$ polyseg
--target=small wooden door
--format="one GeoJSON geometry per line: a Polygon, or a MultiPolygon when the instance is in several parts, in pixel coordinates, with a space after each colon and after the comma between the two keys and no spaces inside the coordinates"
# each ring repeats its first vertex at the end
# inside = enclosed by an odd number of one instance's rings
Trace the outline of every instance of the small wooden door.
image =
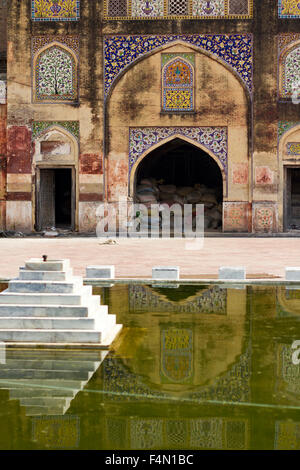
{"type": "Polygon", "coordinates": [[[55,169],[41,169],[38,176],[37,181],[37,189],[36,187],[37,195],[37,230],[42,230],[56,226],[55,225],[55,169]]]}

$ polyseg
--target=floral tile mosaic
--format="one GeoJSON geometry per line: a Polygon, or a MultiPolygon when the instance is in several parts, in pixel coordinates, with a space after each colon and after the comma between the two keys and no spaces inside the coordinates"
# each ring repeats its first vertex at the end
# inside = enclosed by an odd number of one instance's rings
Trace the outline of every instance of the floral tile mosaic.
{"type": "Polygon", "coordinates": [[[170,44],[179,40],[198,48],[210,52],[232,68],[246,85],[250,93],[252,92],[253,74],[253,42],[251,34],[237,34],[235,35],[164,35],[110,36],[106,37],[104,41],[105,73],[105,96],[107,97],[113,84],[124,70],[139,58],[165,45],[170,44]]]}
{"type": "Polygon", "coordinates": [[[80,14],[80,0],[32,0],[32,20],[37,21],[75,21],[79,20],[80,14]]]}
{"type": "Polygon", "coordinates": [[[34,101],[43,102],[76,101],[78,96],[78,68],[79,40],[78,36],[39,36],[32,39],[33,94],[34,101]]]}
{"type": "Polygon", "coordinates": [[[300,4],[299,0],[278,0],[279,17],[282,18],[300,18],[300,4]]]}
{"type": "Polygon", "coordinates": [[[279,66],[279,99],[284,100],[289,100],[292,98],[296,99],[300,97],[300,33],[287,33],[279,36],[278,42],[279,54],[279,60],[278,58],[279,66]]]}
{"type": "MultiPolygon", "coordinates": [[[[162,72],[162,107],[164,111],[192,111],[194,107],[194,101],[193,97],[194,93],[194,70],[192,65],[183,55],[187,56],[190,55],[194,58],[194,54],[182,54],[181,57],[176,54],[168,54],[169,60],[163,67],[162,72]]],[[[165,58],[163,53],[162,56],[162,64],[165,63],[165,58]]]]}
{"type": "Polygon", "coordinates": [[[253,0],[104,0],[104,15],[106,19],[135,19],[139,20],[150,19],[191,18],[205,19],[244,18],[252,18],[253,14],[253,0]]]}

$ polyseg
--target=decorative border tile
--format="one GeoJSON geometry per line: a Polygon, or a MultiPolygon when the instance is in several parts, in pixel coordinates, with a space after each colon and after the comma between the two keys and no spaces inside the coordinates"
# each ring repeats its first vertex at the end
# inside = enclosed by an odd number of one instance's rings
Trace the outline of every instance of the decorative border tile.
{"type": "Polygon", "coordinates": [[[159,4],[151,6],[152,0],[144,1],[144,5],[138,6],[139,0],[127,0],[127,16],[110,16],[108,9],[108,0],[104,0],[104,20],[151,20],[190,19],[200,19],[204,20],[209,19],[249,19],[253,18],[253,0],[248,0],[248,13],[242,14],[244,13],[230,13],[234,9],[231,7],[231,2],[238,2],[243,0],[215,0],[205,1],[205,6],[203,7],[203,0],[188,0],[188,14],[182,15],[175,15],[169,14],[169,0],[159,0],[159,4]]]}
{"type": "Polygon", "coordinates": [[[250,93],[252,92],[253,74],[253,40],[251,34],[240,34],[230,35],[144,35],[132,36],[124,35],[104,37],[104,57],[105,97],[107,97],[112,86],[120,75],[133,63],[145,55],[162,47],[177,41],[182,41],[195,47],[208,52],[215,56],[234,70],[246,86],[250,93]]]}
{"type": "Polygon", "coordinates": [[[141,157],[144,152],[159,143],[170,137],[177,135],[182,135],[200,144],[214,154],[219,161],[226,177],[226,184],[228,184],[228,131],[227,127],[145,127],[143,128],[130,128],[129,133],[129,179],[134,165],[141,157]]]}
{"type": "MultiPolygon", "coordinates": [[[[71,7],[75,9],[75,13],[74,15],[70,17],[66,16],[55,16],[51,16],[49,15],[44,17],[40,17],[36,16],[36,8],[37,2],[40,0],[32,0],[31,3],[31,17],[33,21],[41,22],[42,21],[78,21],[80,18],[80,1],[78,0],[69,0],[69,2],[71,1],[73,6],[71,7]]],[[[54,2],[53,0],[54,5],[52,6],[55,6],[55,4],[62,3],[58,1],[54,2]]],[[[49,8],[48,11],[49,13],[49,8]]]]}
{"type": "Polygon", "coordinates": [[[32,125],[32,140],[34,140],[42,133],[51,128],[51,127],[56,125],[61,127],[65,129],[69,132],[78,140],[79,140],[79,121],[35,121],[32,125]]]}
{"type": "Polygon", "coordinates": [[[300,18],[300,7],[299,0],[278,0],[278,14],[280,18],[288,18],[295,19],[300,18]],[[291,13],[284,13],[286,7],[289,8],[291,13]]]}

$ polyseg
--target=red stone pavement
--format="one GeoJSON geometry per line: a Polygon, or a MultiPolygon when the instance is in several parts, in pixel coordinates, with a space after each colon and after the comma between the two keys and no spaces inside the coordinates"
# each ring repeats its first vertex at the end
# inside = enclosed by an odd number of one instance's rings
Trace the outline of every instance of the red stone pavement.
{"type": "Polygon", "coordinates": [[[116,277],[151,277],[151,267],[156,266],[179,266],[183,277],[187,277],[199,275],[217,275],[219,266],[245,266],[248,274],[263,274],[274,275],[284,277],[284,266],[300,266],[300,238],[206,238],[202,249],[195,251],[186,250],[186,241],[182,239],[155,240],[135,239],[118,239],[115,245],[103,244],[103,239],[91,238],[72,238],[38,239],[31,238],[15,239],[0,239],[0,278],[8,278],[17,275],[19,266],[23,265],[24,261],[32,257],[41,257],[44,253],[53,259],[69,258],[76,275],[85,275],[85,266],[107,264],[116,266],[116,277]]]}

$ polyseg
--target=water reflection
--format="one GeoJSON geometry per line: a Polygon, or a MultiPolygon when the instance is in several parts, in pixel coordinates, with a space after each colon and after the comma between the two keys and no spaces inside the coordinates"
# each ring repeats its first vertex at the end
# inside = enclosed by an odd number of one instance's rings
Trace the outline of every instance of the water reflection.
{"type": "Polygon", "coordinates": [[[248,287],[244,289],[223,289],[217,286],[189,286],[172,289],[144,286],[115,286],[95,289],[94,293],[102,296],[102,301],[109,305],[110,313],[116,313],[118,322],[124,324],[123,331],[107,355],[96,351],[7,351],[7,363],[0,366],[0,448],[161,449],[300,449],[300,365],[293,364],[291,344],[300,337],[300,291],[283,287],[248,287]]]}

